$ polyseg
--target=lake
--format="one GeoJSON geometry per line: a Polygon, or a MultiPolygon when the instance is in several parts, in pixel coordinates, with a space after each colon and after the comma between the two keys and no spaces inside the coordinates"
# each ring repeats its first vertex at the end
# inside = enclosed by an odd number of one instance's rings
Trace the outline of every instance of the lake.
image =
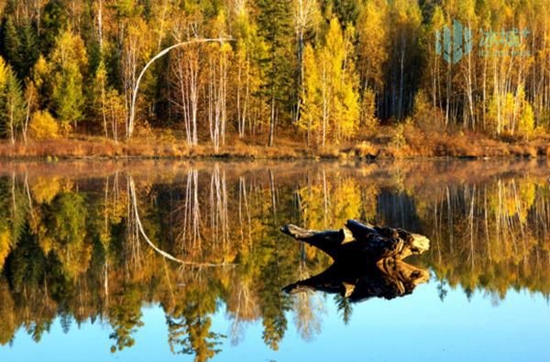
{"type": "Polygon", "coordinates": [[[16,361],[326,361],[547,361],[550,356],[550,171],[546,160],[504,160],[466,161],[386,161],[378,163],[330,162],[208,162],[142,161],[0,162],[0,361],[16,361]],[[422,255],[408,258],[406,262],[429,277],[427,281],[409,284],[389,273],[381,273],[358,302],[348,296],[346,285],[342,292],[303,290],[290,294],[281,291],[285,286],[321,273],[333,263],[327,255],[280,232],[280,227],[288,223],[316,230],[341,229],[349,218],[402,229],[428,236],[431,248],[422,255]]]}

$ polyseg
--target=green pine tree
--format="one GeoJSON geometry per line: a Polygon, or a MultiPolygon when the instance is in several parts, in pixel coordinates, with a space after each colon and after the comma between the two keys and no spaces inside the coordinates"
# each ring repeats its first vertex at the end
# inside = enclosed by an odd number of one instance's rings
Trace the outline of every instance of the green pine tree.
{"type": "Polygon", "coordinates": [[[11,66],[4,63],[3,59],[0,58],[0,122],[2,125],[3,133],[10,138],[12,144],[15,143],[16,135],[16,131],[21,128],[25,117],[25,104],[20,83],[11,66]]]}
{"type": "Polygon", "coordinates": [[[267,101],[269,109],[269,128],[268,145],[272,147],[274,140],[275,124],[293,120],[292,113],[296,98],[296,88],[294,73],[296,69],[296,57],[293,49],[294,39],[290,2],[283,1],[260,0],[257,4],[260,11],[258,18],[258,32],[265,42],[266,49],[266,58],[262,60],[264,77],[261,92],[267,101]]]}

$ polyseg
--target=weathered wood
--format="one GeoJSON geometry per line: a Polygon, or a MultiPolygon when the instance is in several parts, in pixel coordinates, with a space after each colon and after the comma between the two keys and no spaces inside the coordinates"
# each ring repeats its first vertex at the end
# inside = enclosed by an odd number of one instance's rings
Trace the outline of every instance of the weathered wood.
{"type": "Polygon", "coordinates": [[[343,229],[323,231],[307,230],[291,224],[286,225],[281,228],[282,232],[298,240],[318,248],[328,254],[335,262],[323,272],[310,278],[286,286],[283,290],[288,293],[295,293],[308,289],[318,290],[330,293],[338,293],[352,301],[358,301],[372,297],[381,297],[390,299],[411,293],[417,285],[426,282],[429,278],[429,271],[408,264],[402,261],[406,257],[423,253],[429,248],[429,240],[424,236],[399,229],[366,225],[354,220],[349,220],[343,229]]]}
{"type": "Polygon", "coordinates": [[[282,232],[293,237],[297,240],[307,243],[322,250],[334,259],[350,257],[355,258],[359,256],[371,262],[390,257],[401,260],[411,255],[418,255],[429,249],[429,240],[424,236],[406,231],[402,229],[396,229],[388,227],[379,227],[363,224],[355,220],[348,220],[344,228],[340,230],[319,231],[315,230],[307,230],[291,224],[286,225],[281,228],[282,232]]]}

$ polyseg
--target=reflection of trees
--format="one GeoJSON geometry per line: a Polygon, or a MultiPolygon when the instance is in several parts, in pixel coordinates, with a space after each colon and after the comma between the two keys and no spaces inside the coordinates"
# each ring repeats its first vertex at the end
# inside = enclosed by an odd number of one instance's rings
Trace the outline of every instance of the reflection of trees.
{"type": "Polygon", "coordinates": [[[307,341],[312,340],[315,336],[321,332],[322,322],[321,315],[325,312],[323,302],[319,295],[312,293],[302,293],[296,296],[293,309],[295,313],[295,318],[294,322],[299,333],[302,338],[307,341]]]}
{"type": "MultiPolygon", "coordinates": [[[[14,308],[11,318],[7,318],[8,321],[13,318],[18,326],[23,325],[35,341],[39,341],[43,333],[49,329],[56,312],[52,291],[55,293],[60,287],[57,282],[55,272],[50,277],[45,274],[51,264],[37,242],[36,236],[32,235],[27,226],[21,234],[16,247],[10,254],[6,261],[5,274],[6,278],[2,282],[7,281],[12,294],[14,308]]],[[[11,324],[5,325],[2,323],[3,329],[11,324]]]]}
{"type": "MultiPolygon", "coordinates": [[[[363,173],[321,165],[287,173],[271,169],[240,170],[219,164],[207,167],[191,166],[170,180],[156,181],[143,176],[134,176],[136,197],[132,199],[128,178],[115,173],[101,178],[75,179],[43,175],[39,177],[16,172],[0,180],[0,344],[9,343],[17,329],[23,327],[38,341],[58,316],[63,316],[65,328],[89,319],[103,321],[112,327],[113,349],[118,350],[134,344],[133,335],[141,323],[141,308],[144,303],[160,303],[164,309],[169,330],[169,339],[174,352],[193,353],[199,361],[210,359],[221,347],[222,335],[213,329],[211,316],[223,306],[231,324],[231,341],[237,342],[249,322],[261,321],[264,329],[263,339],[271,348],[277,348],[289,324],[289,310],[300,334],[307,339],[315,335],[320,328],[322,305],[314,294],[287,295],[280,292],[282,285],[320,273],[329,263],[328,257],[310,247],[298,245],[277,231],[282,224],[293,222],[310,228],[325,229],[340,225],[349,218],[402,227],[426,234],[432,241],[430,253],[420,261],[430,264],[440,282],[439,295],[444,299],[447,288],[461,285],[468,293],[480,289],[502,298],[510,287],[550,294],[550,194],[547,185],[528,178],[505,174],[472,183],[431,181],[425,176],[386,172],[376,175],[370,168],[363,173]],[[140,237],[133,201],[138,208],[143,230],[157,247],[188,263],[176,264],[161,257],[140,237]],[[210,265],[235,264],[230,267],[206,267],[210,265]]],[[[344,297],[336,301],[344,320],[349,320],[352,310],[344,297]]]]}
{"type": "Polygon", "coordinates": [[[182,211],[177,214],[182,216],[181,225],[177,228],[181,230],[176,239],[178,247],[184,250],[186,242],[187,243],[191,244],[191,250],[198,250],[200,246],[201,238],[200,232],[201,226],[200,204],[198,194],[199,190],[198,177],[198,169],[190,169],[187,174],[187,180],[181,210],[182,211]]]}
{"type": "Polygon", "coordinates": [[[15,316],[13,312],[15,308],[14,301],[11,293],[5,280],[0,279],[0,320],[2,320],[2,325],[0,328],[0,344],[4,345],[12,341],[17,328],[16,320],[15,316]]]}
{"type": "Polygon", "coordinates": [[[132,284],[126,284],[112,298],[112,308],[109,309],[108,316],[110,322],[114,330],[109,337],[115,341],[115,344],[111,347],[111,351],[121,350],[127,347],[131,347],[136,342],[131,335],[137,331],[137,328],[143,325],[141,321],[141,306],[143,294],[138,285],[132,284]]]}
{"type": "Polygon", "coordinates": [[[26,215],[28,211],[28,207],[25,196],[21,187],[17,187],[17,182],[16,175],[12,173],[12,177],[4,182],[0,183],[0,272],[4,262],[9,253],[16,245],[15,245],[19,239],[25,223],[26,215]]]}
{"type": "Polygon", "coordinates": [[[213,270],[203,271],[192,270],[186,270],[190,275],[185,285],[183,292],[172,307],[167,312],[166,320],[168,327],[170,349],[173,353],[194,354],[196,362],[208,360],[221,350],[217,347],[221,344],[220,339],[226,337],[221,334],[211,331],[211,316],[217,309],[216,303],[221,287],[217,282],[220,278],[207,278],[212,276],[213,270]]]}
{"type": "Polygon", "coordinates": [[[478,287],[503,298],[510,287],[539,291],[545,294],[550,293],[550,276],[548,272],[548,246],[550,239],[548,228],[550,221],[548,190],[547,186],[524,180],[507,180],[499,179],[492,183],[481,185],[465,185],[458,187],[446,187],[422,212],[424,225],[432,225],[433,235],[432,264],[438,278],[447,280],[450,286],[462,285],[468,295],[478,287]]]}
{"type": "Polygon", "coordinates": [[[300,215],[302,219],[301,225],[307,228],[321,230],[331,226],[344,224],[348,219],[357,218],[360,216],[365,219],[374,217],[377,204],[375,197],[377,193],[376,185],[371,184],[360,187],[361,181],[356,178],[339,174],[327,175],[326,169],[320,172],[312,175],[308,174],[304,186],[297,191],[298,196],[300,215]]]}
{"type": "Polygon", "coordinates": [[[47,254],[51,252],[55,255],[64,266],[64,270],[68,275],[69,278],[74,278],[81,273],[86,272],[91,256],[91,250],[92,244],[85,240],[86,234],[87,209],[83,194],[71,192],[63,192],[58,194],[53,199],[50,204],[46,204],[43,209],[44,220],[39,230],[39,238],[42,250],[47,254]]]}

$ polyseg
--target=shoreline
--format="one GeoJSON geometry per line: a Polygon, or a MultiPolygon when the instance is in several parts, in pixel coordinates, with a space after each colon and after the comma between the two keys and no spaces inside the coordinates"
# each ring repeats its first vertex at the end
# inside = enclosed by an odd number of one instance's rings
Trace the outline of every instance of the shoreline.
{"type": "Polygon", "coordinates": [[[498,158],[550,158],[550,140],[546,137],[540,137],[530,141],[520,141],[507,142],[474,135],[439,135],[431,137],[411,135],[403,146],[397,146],[385,136],[374,136],[360,142],[329,146],[322,148],[308,148],[302,143],[286,139],[271,147],[258,144],[247,144],[241,143],[223,146],[216,152],[213,147],[205,145],[189,147],[182,142],[158,139],[138,139],[127,142],[117,142],[100,138],[87,137],[37,141],[31,141],[25,145],[20,142],[13,144],[5,141],[0,143],[0,160],[11,160],[34,161],[40,160],[53,161],[62,159],[87,160],[130,160],[134,159],[199,160],[356,160],[371,161],[379,159],[389,160],[394,159],[475,159],[498,158]]]}

